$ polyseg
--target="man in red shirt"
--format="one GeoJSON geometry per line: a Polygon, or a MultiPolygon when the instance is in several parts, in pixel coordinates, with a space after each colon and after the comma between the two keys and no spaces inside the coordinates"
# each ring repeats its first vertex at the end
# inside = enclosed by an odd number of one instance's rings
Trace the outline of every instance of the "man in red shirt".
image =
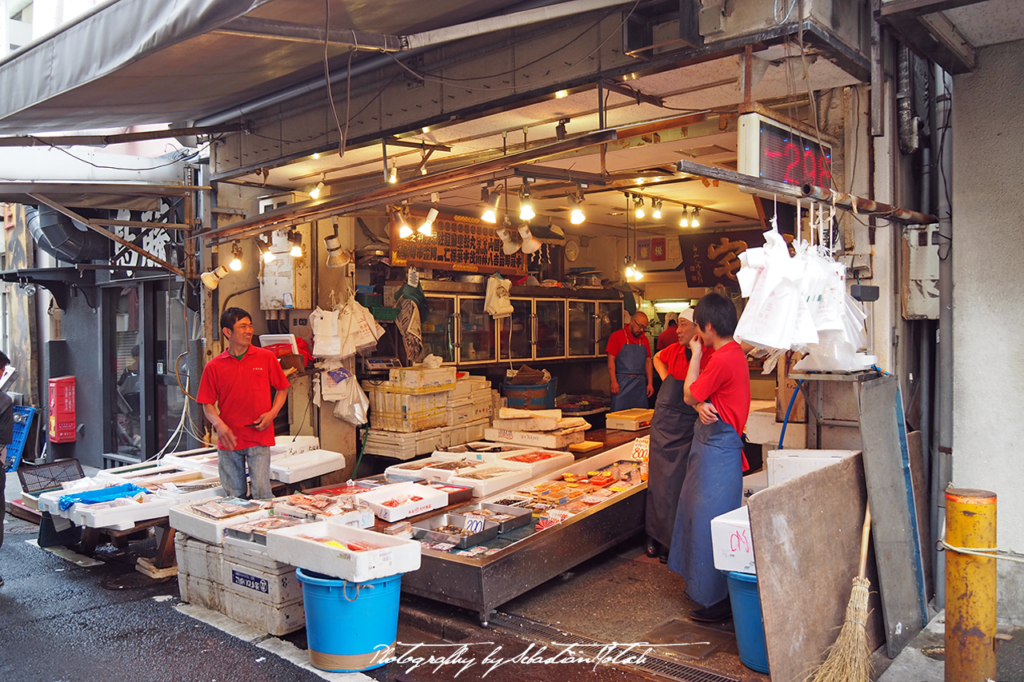
{"type": "Polygon", "coordinates": [[[678,342],[680,330],[678,320],[680,316],[676,313],[668,313],[666,316],[666,327],[658,337],[656,344],[657,351],[661,351],[678,342]]]}
{"type": "Polygon", "coordinates": [[[750,410],[750,382],[746,354],[732,336],[737,323],[736,309],[729,299],[717,292],[704,297],[695,309],[694,320],[700,332],[690,343],[692,354],[684,384],[684,396],[686,403],[696,408],[700,422],[695,426],[685,480],[680,495],[668,563],[669,568],[680,574],[686,581],[686,594],[703,607],[690,613],[695,621],[712,622],[727,618],[731,613],[725,576],[714,567],[710,525],[712,519],[741,506],[743,458],[742,434],[750,410]],[[714,354],[705,366],[701,361],[704,345],[714,348],[714,354]]]}
{"type": "Polygon", "coordinates": [[[253,499],[271,499],[269,447],[275,444],[273,422],[286,400],[289,384],[276,356],[269,351],[251,345],[254,331],[250,314],[239,308],[229,308],[221,314],[220,324],[228,345],[225,351],[208,362],[204,369],[196,399],[203,406],[204,412],[217,433],[218,466],[221,483],[231,497],[246,498],[246,467],[247,463],[253,499]],[[271,387],[278,392],[271,400],[271,387]]]}
{"type": "Polygon", "coordinates": [[[635,408],[648,408],[648,399],[653,393],[653,367],[651,359],[650,345],[646,335],[646,330],[649,322],[647,316],[642,312],[636,312],[626,326],[610,335],[606,348],[612,396],[612,412],[635,408]],[[646,390],[643,382],[646,377],[646,390]]]}

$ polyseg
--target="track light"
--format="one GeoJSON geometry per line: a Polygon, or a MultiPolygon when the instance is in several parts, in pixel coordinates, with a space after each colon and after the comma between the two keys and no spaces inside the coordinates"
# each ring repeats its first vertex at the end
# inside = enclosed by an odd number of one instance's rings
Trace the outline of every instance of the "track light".
{"type": "Polygon", "coordinates": [[[261,258],[264,263],[269,263],[275,261],[275,254],[271,251],[268,243],[261,237],[257,237],[255,240],[261,258]]]}
{"type": "Polygon", "coordinates": [[[422,235],[428,237],[434,236],[432,227],[434,221],[438,215],[437,209],[432,207],[429,211],[424,221],[417,230],[422,235]]]}
{"type": "Polygon", "coordinates": [[[349,255],[342,249],[339,238],[335,235],[330,235],[324,238],[324,243],[328,256],[326,264],[328,268],[340,268],[347,264],[350,260],[349,255]]]}
{"type": "Polygon", "coordinates": [[[393,160],[391,163],[391,172],[388,176],[388,182],[392,184],[392,185],[398,182],[398,165],[393,160]]]}
{"type": "Polygon", "coordinates": [[[533,219],[536,215],[532,206],[531,196],[528,184],[525,179],[520,189],[520,220],[528,222],[533,219]]]}
{"type": "Polygon", "coordinates": [[[656,199],[652,201],[652,205],[653,209],[652,216],[655,220],[660,220],[662,217],[662,202],[656,199]]]}
{"type": "Polygon", "coordinates": [[[696,228],[700,227],[700,222],[699,215],[700,209],[697,207],[693,207],[693,217],[691,221],[691,227],[696,228]]]}
{"type": "Polygon", "coordinates": [[[638,281],[642,279],[644,275],[636,266],[632,261],[631,263],[626,266],[625,271],[625,275],[628,280],[638,281]]]}
{"type": "Polygon", "coordinates": [[[525,223],[519,227],[519,233],[522,239],[522,249],[523,253],[528,254],[534,253],[540,249],[542,244],[539,240],[534,237],[528,225],[525,223]]]}
{"type": "Polygon", "coordinates": [[[202,274],[200,278],[202,282],[208,289],[213,290],[217,289],[220,280],[228,275],[229,271],[225,266],[221,265],[211,271],[202,274]]]}
{"type": "Polygon", "coordinates": [[[293,258],[303,258],[302,241],[302,235],[293,229],[289,231],[287,238],[291,245],[290,254],[293,258]]]}
{"type": "Polygon", "coordinates": [[[486,204],[484,212],[481,219],[486,223],[496,224],[497,220],[497,208],[500,202],[500,192],[496,190],[489,191],[485,186],[482,190],[481,198],[486,204]]]}
{"type": "Polygon", "coordinates": [[[228,267],[233,271],[240,271],[242,268],[242,250],[240,245],[237,241],[233,243],[231,250],[232,252],[232,257],[228,267]]]}
{"type": "Polygon", "coordinates": [[[321,192],[326,185],[322,179],[309,193],[311,198],[315,200],[319,198],[321,192]]]}
{"type": "Polygon", "coordinates": [[[505,255],[511,255],[515,253],[519,250],[520,244],[513,239],[509,230],[510,226],[506,224],[504,227],[497,229],[495,233],[502,242],[502,250],[505,255]]]}
{"type": "Polygon", "coordinates": [[[642,197],[636,195],[635,200],[635,216],[638,220],[644,218],[646,214],[643,207],[644,205],[642,197]]]}
{"type": "Polygon", "coordinates": [[[684,205],[681,215],[679,226],[685,228],[689,226],[689,208],[684,205]]]}
{"type": "Polygon", "coordinates": [[[570,219],[571,223],[575,225],[581,224],[587,219],[582,209],[583,200],[581,195],[571,195],[570,193],[569,198],[572,209],[570,219]]]}

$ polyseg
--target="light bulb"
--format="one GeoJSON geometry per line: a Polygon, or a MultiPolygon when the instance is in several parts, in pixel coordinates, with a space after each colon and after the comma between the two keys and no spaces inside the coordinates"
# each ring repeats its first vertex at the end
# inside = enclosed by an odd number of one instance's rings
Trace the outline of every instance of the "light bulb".
{"type": "Polygon", "coordinates": [[[240,271],[242,267],[242,262],[238,257],[234,257],[229,263],[230,270],[235,271],[240,271]]]}
{"type": "Polygon", "coordinates": [[[314,189],[310,191],[310,197],[315,200],[319,198],[321,192],[325,185],[325,183],[321,180],[314,188],[314,189]]]}
{"type": "Polygon", "coordinates": [[[653,205],[653,211],[652,216],[655,220],[659,220],[662,218],[661,203],[660,201],[655,201],[653,205]]]}
{"type": "Polygon", "coordinates": [[[263,254],[263,259],[264,263],[270,263],[274,261],[276,257],[274,253],[268,251],[263,254]]]}
{"type": "Polygon", "coordinates": [[[638,281],[643,279],[643,273],[637,269],[634,269],[634,280],[638,281]]]}
{"type": "Polygon", "coordinates": [[[399,235],[401,239],[406,239],[410,238],[413,234],[413,229],[403,222],[399,229],[399,235]]]}
{"type": "Polygon", "coordinates": [[[389,183],[393,184],[397,183],[398,179],[397,172],[397,167],[393,163],[390,170],[390,174],[388,180],[389,183]]]}
{"type": "Polygon", "coordinates": [[[301,245],[293,245],[290,251],[290,255],[294,258],[301,258],[303,255],[303,253],[301,245]]]}
{"type": "Polygon", "coordinates": [[[524,221],[529,221],[533,219],[536,215],[529,203],[521,205],[520,212],[520,219],[524,221]]]}
{"type": "Polygon", "coordinates": [[[240,271],[242,268],[242,251],[240,246],[236,241],[232,246],[232,259],[229,263],[230,270],[235,271],[240,271]]]}
{"type": "Polygon", "coordinates": [[[586,219],[585,215],[581,208],[577,206],[577,207],[572,210],[571,217],[570,219],[572,224],[577,225],[583,223],[586,219]]]}
{"type": "Polygon", "coordinates": [[[302,242],[301,234],[293,230],[288,233],[288,241],[291,243],[290,254],[293,258],[299,258],[303,257],[302,242]]]}
{"type": "Polygon", "coordinates": [[[431,208],[428,213],[422,225],[418,228],[418,232],[423,235],[429,237],[433,236],[432,225],[438,214],[437,208],[431,208]]]}
{"type": "Polygon", "coordinates": [[[486,207],[481,219],[485,222],[493,224],[496,224],[497,220],[497,215],[496,210],[500,202],[500,193],[497,191],[487,192],[485,188],[483,193],[487,193],[486,200],[486,207]]]}
{"type": "Polygon", "coordinates": [[[696,228],[700,227],[699,213],[699,209],[695,208],[693,216],[691,223],[691,227],[696,228]]]}
{"type": "Polygon", "coordinates": [[[520,190],[520,220],[527,222],[533,219],[536,215],[533,209],[532,204],[531,197],[528,185],[525,180],[520,190]]]}
{"type": "Polygon", "coordinates": [[[689,208],[684,206],[681,215],[680,219],[679,226],[685,228],[689,226],[689,208]]]}
{"type": "Polygon", "coordinates": [[[643,202],[642,198],[637,198],[636,201],[635,216],[637,219],[641,219],[645,217],[646,213],[643,207],[643,202]]]}

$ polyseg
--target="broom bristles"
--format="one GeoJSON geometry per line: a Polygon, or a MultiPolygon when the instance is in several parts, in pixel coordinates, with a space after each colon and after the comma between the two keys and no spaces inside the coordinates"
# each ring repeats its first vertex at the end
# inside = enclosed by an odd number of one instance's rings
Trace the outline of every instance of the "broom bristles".
{"type": "Polygon", "coordinates": [[[825,661],[806,678],[805,682],[871,682],[872,668],[866,634],[866,624],[868,612],[868,601],[870,582],[865,578],[853,578],[853,586],[846,612],[846,617],[836,642],[827,649],[825,661]]]}

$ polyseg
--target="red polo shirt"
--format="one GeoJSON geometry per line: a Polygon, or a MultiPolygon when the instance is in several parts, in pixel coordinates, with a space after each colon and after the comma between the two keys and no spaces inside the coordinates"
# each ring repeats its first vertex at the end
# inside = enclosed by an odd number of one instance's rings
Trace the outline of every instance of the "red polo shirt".
{"type": "Polygon", "coordinates": [[[232,356],[226,351],[209,361],[204,369],[196,399],[199,404],[217,404],[222,418],[237,438],[235,449],[239,450],[255,446],[273,446],[275,442],[274,428],[269,428],[259,431],[246,425],[251,424],[272,407],[271,387],[279,391],[288,389],[290,385],[275,355],[269,351],[252,345],[240,359],[232,356]]]}
{"type": "Polygon", "coordinates": [[[643,345],[647,353],[647,357],[651,357],[650,344],[646,334],[644,334],[639,338],[634,337],[628,329],[628,326],[611,333],[606,348],[606,354],[613,356],[618,356],[623,348],[627,345],[643,345]]]}
{"type": "Polygon", "coordinates": [[[702,366],[701,372],[690,388],[691,395],[697,400],[711,402],[717,410],[720,419],[733,426],[738,435],[742,435],[749,415],[751,395],[749,371],[746,356],[739,343],[733,341],[723,346],[714,352],[706,367],[702,366]]]}
{"type": "Polygon", "coordinates": [[[668,348],[672,345],[678,343],[678,325],[671,325],[661,332],[657,339],[656,346],[657,350],[663,350],[668,348]]]}
{"type": "MultiPolygon", "coordinates": [[[[689,363],[685,351],[689,347],[678,342],[671,345],[657,354],[660,359],[666,366],[670,374],[676,379],[680,381],[685,381],[689,363]]],[[[705,369],[714,351],[711,347],[704,346],[702,351],[701,364],[701,371],[705,369]]]]}

